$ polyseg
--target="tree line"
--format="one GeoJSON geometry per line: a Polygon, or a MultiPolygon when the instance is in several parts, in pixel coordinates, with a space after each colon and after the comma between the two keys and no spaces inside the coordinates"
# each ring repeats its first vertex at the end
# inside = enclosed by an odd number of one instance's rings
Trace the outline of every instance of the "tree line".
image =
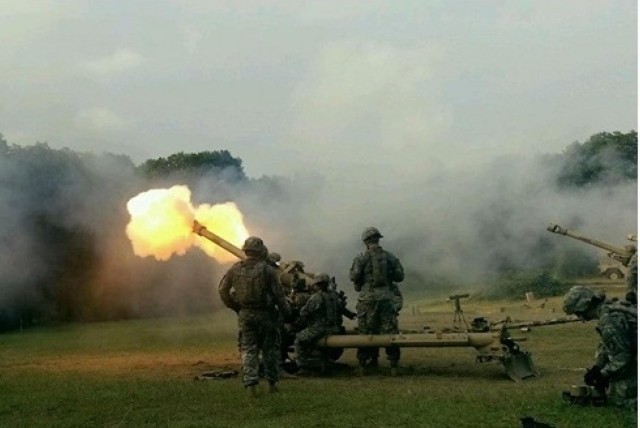
{"type": "MultiPolygon", "coordinates": [[[[0,133],[0,332],[32,325],[72,321],[93,321],[208,312],[216,306],[216,300],[212,298],[211,276],[218,266],[201,253],[193,252],[180,259],[161,263],[132,256],[129,243],[123,232],[128,220],[125,204],[130,197],[151,187],[178,184],[196,185],[204,181],[218,185],[221,200],[208,202],[223,202],[232,189],[248,188],[288,202],[282,179],[275,177],[250,178],[245,174],[242,160],[224,149],[191,153],[180,152],[169,156],[147,160],[137,165],[127,155],[83,153],[68,149],[55,149],[44,143],[25,146],[10,144],[0,133]]],[[[547,161],[558,166],[557,187],[567,192],[600,186],[604,187],[637,182],[637,131],[625,132],[604,132],[591,136],[587,141],[571,143],[562,153],[547,155],[547,161]]],[[[579,252],[560,255],[550,251],[549,264],[565,259],[565,269],[556,270],[563,276],[579,275],[594,269],[592,261],[579,252]]],[[[510,263],[506,254],[497,270],[511,271],[518,268],[510,263]]],[[[553,248],[546,241],[539,244],[541,253],[553,248]]]]}

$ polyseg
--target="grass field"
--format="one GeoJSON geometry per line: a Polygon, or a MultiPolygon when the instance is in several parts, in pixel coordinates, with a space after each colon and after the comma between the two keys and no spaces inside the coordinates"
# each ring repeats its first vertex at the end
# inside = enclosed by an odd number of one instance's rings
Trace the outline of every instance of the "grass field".
{"type": "MultiPolygon", "coordinates": [[[[0,335],[0,427],[106,426],[110,427],[170,426],[271,427],[293,426],[316,427],[385,427],[400,426],[433,427],[520,427],[519,417],[528,416],[557,427],[632,427],[638,424],[634,413],[613,408],[574,407],[560,400],[561,391],[581,380],[584,368],[591,365],[597,341],[593,323],[576,323],[535,328],[526,334],[515,329],[514,336],[527,336],[522,346],[531,353],[542,376],[517,383],[509,380],[498,363],[476,364],[474,348],[403,349],[401,376],[389,377],[384,361],[379,372],[356,378],[349,367],[329,378],[283,379],[280,394],[263,394],[254,399],[247,397],[238,378],[195,382],[194,376],[211,369],[239,368],[235,321],[231,313],[224,311],[207,317],[149,320],[62,326],[0,335]]],[[[522,320],[545,319],[561,316],[559,299],[550,299],[541,309],[535,304],[524,307],[522,302],[463,302],[466,319],[482,313],[494,321],[508,316],[522,320]]],[[[453,317],[450,302],[424,300],[412,303],[415,309],[401,315],[401,328],[450,326],[453,317]]],[[[340,361],[355,368],[355,350],[347,350],[340,361]]]]}

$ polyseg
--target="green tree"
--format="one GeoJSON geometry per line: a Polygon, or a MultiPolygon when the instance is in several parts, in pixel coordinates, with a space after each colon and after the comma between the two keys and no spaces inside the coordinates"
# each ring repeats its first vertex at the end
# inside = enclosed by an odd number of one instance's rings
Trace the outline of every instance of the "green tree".
{"type": "Polygon", "coordinates": [[[564,188],[619,184],[624,182],[637,180],[637,131],[632,131],[628,133],[613,132],[613,133],[604,132],[593,135],[584,143],[576,142],[567,147],[562,156],[563,160],[561,171],[557,179],[559,186],[564,188]]]}
{"type": "Polygon", "coordinates": [[[149,159],[139,166],[138,169],[146,178],[163,178],[171,176],[176,176],[186,178],[192,178],[212,173],[234,181],[246,180],[241,159],[232,156],[228,150],[221,150],[219,151],[207,151],[195,153],[187,153],[181,152],[171,155],[166,158],[149,159]]]}

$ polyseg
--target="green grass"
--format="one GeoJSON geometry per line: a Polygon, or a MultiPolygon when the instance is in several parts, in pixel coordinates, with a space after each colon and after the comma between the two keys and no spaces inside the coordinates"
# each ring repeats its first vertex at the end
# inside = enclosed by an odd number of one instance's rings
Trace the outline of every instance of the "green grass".
{"type": "MultiPolygon", "coordinates": [[[[473,348],[403,349],[401,377],[389,377],[383,360],[381,369],[362,378],[354,377],[350,369],[340,370],[333,378],[283,379],[280,394],[262,394],[256,399],[247,398],[238,378],[197,382],[192,377],[204,371],[217,368],[239,368],[235,321],[228,311],[207,317],[135,321],[66,326],[0,335],[0,426],[33,427],[77,426],[124,427],[159,426],[279,427],[284,426],[326,427],[400,426],[433,427],[519,427],[519,417],[528,415],[557,427],[636,427],[636,414],[612,408],[581,408],[566,404],[560,398],[561,390],[580,381],[583,368],[591,365],[597,339],[593,324],[576,323],[538,328],[528,333],[514,332],[516,336],[527,336],[523,346],[532,353],[541,377],[517,383],[507,379],[499,363],[476,364],[473,348]]],[[[518,302],[462,302],[467,320],[483,312],[495,320],[507,314],[520,319],[542,319],[562,315],[551,311],[558,301],[548,301],[544,309],[525,308],[518,302]]],[[[450,303],[419,301],[420,315],[402,314],[402,326],[438,325],[447,326],[451,323],[450,303]]],[[[341,361],[355,367],[355,350],[347,350],[341,361]]]]}

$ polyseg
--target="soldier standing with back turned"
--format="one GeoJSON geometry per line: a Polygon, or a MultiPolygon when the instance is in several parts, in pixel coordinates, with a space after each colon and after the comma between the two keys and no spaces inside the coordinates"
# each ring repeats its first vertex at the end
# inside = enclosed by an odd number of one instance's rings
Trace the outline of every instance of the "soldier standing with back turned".
{"type": "MultiPolygon", "coordinates": [[[[358,320],[358,330],[360,334],[398,334],[397,313],[394,304],[395,293],[393,287],[395,282],[402,282],[404,278],[403,268],[399,260],[391,253],[382,249],[378,241],[383,237],[376,227],[367,227],[362,234],[362,240],[366,246],[366,252],[354,258],[350,273],[350,278],[358,294],[358,301],[356,309],[358,320]]],[[[377,348],[359,348],[357,354],[361,373],[366,365],[377,366],[377,348]]],[[[386,352],[391,368],[392,375],[396,375],[401,351],[396,347],[386,347],[386,352]]]]}
{"type": "Polygon", "coordinates": [[[238,323],[243,371],[243,382],[251,396],[256,396],[259,379],[259,353],[262,352],[265,376],[269,383],[269,392],[277,392],[280,358],[280,316],[287,318],[290,313],[290,308],[278,279],[277,271],[265,261],[266,248],[260,238],[248,237],[242,248],[247,258],[233,265],[220,282],[219,293],[224,304],[238,314],[238,323]]]}

